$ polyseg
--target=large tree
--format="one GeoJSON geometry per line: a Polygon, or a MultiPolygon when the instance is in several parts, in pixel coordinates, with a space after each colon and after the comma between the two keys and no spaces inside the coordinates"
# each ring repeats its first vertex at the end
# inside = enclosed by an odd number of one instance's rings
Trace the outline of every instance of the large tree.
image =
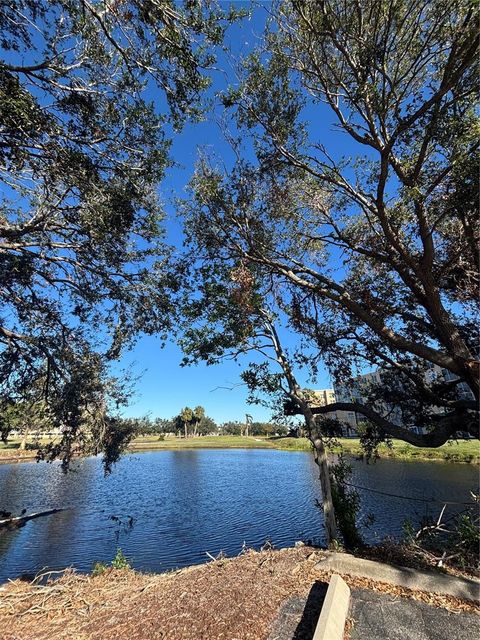
{"type": "Polygon", "coordinates": [[[184,433],[184,437],[188,439],[189,429],[189,425],[191,425],[194,420],[194,413],[192,409],[188,406],[183,408],[178,416],[177,415],[176,421],[179,425],[183,426],[184,433]]]}
{"type": "MultiPolygon", "coordinates": [[[[0,399],[3,406],[22,401],[22,395],[33,388],[49,403],[65,433],[61,446],[50,449],[50,454],[71,456],[72,443],[94,442],[103,449],[113,442],[110,426],[102,420],[107,411],[92,412],[113,388],[108,372],[108,359],[116,358],[139,331],[164,332],[168,329],[169,290],[177,286],[167,267],[168,249],[162,244],[161,209],[155,190],[170,161],[168,154],[171,136],[186,119],[201,115],[201,97],[209,82],[207,71],[214,59],[212,54],[233,14],[224,17],[213,5],[196,0],[180,4],[171,0],[129,1],[67,0],[5,0],[0,6],[0,178],[2,195],[0,206],[0,399]],[[94,439],[79,436],[88,412],[102,419],[94,439]]],[[[122,401],[122,388],[114,399],[122,401]]]]}
{"type": "MultiPolygon", "coordinates": [[[[264,397],[271,398],[273,407],[278,410],[286,399],[297,408],[304,418],[305,432],[313,447],[315,461],[318,465],[321,486],[326,538],[328,546],[338,538],[324,432],[317,425],[311,405],[311,393],[299,384],[295,370],[305,360],[300,350],[286,349],[281,340],[277,325],[279,320],[275,313],[275,297],[272,293],[269,281],[261,279],[261,271],[250,269],[243,263],[232,268],[231,260],[216,259],[209,251],[215,248],[209,244],[194,244],[193,251],[203,265],[192,273],[192,290],[196,291],[193,302],[187,289],[183,304],[183,312],[186,320],[183,333],[180,341],[185,354],[185,363],[193,363],[205,358],[209,364],[215,364],[223,359],[251,355],[257,356],[242,374],[242,379],[249,391],[248,401],[252,403],[271,404],[264,397]],[[202,294],[198,295],[197,285],[202,294]]],[[[224,431],[244,436],[245,425],[238,423],[224,424],[224,431]]],[[[203,227],[197,228],[192,222],[190,232],[203,237],[203,227]]],[[[188,409],[187,420],[193,411],[188,409]]]]}
{"type": "Polygon", "coordinates": [[[197,261],[203,296],[194,302],[198,319],[203,308],[210,311],[211,321],[222,327],[220,343],[200,321],[189,330],[190,343],[199,344],[195,355],[211,361],[222,354],[226,342],[245,344],[254,334],[248,315],[228,313],[229,303],[247,309],[250,303],[224,295],[228,282],[240,277],[254,282],[260,296],[270,295],[276,311],[306,340],[305,363],[326,365],[335,381],[348,384],[355,372],[381,367],[384,384],[370,390],[366,402],[341,402],[314,409],[320,415],[337,409],[356,411],[369,420],[374,442],[393,435],[417,446],[440,446],[460,430],[478,437],[479,362],[478,357],[478,230],[477,215],[478,121],[475,109],[478,84],[475,62],[478,51],[478,15],[471,2],[434,0],[427,3],[376,0],[336,2],[287,0],[276,3],[262,44],[239,67],[240,82],[222,97],[233,116],[229,137],[235,148],[237,162],[226,170],[212,157],[202,157],[192,185],[192,199],[185,207],[187,230],[197,261]],[[402,420],[390,420],[385,403],[396,405],[402,420]],[[472,397],[460,397],[460,385],[468,387],[472,397]],[[342,153],[342,145],[348,143],[348,157],[342,153]],[[426,433],[418,434],[417,426],[426,427],[426,433]]]}

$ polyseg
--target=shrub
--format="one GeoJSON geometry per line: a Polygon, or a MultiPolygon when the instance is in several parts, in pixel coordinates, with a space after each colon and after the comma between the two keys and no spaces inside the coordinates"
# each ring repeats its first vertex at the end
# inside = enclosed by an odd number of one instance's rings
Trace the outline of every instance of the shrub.
{"type": "Polygon", "coordinates": [[[111,567],[112,568],[118,570],[131,570],[131,566],[122,551],[118,546],[116,554],[112,561],[110,566],[102,562],[97,562],[93,565],[92,572],[92,576],[97,576],[101,575],[111,567]]]}
{"type": "Polygon", "coordinates": [[[103,574],[108,568],[108,566],[104,563],[100,562],[96,562],[93,566],[92,571],[92,575],[94,576],[98,576],[103,574]]]}
{"type": "Polygon", "coordinates": [[[357,525],[357,520],[360,508],[360,497],[358,493],[355,489],[351,488],[348,482],[352,473],[351,465],[347,463],[342,455],[340,455],[336,464],[331,466],[331,475],[332,497],[337,523],[343,539],[344,544],[346,548],[355,548],[363,545],[363,541],[357,525]]]}
{"type": "Polygon", "coordinates": [[[111,564],[112,568],[122,570],[130,570],[131,567],[122,551],[118,546],[116,554],[111,564]]]}

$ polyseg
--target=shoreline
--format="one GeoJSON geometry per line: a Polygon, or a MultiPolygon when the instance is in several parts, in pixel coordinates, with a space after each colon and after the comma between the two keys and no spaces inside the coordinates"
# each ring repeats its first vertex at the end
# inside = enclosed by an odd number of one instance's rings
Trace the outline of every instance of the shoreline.
{"type": "MultiPolygon", "coordinates": [[[[304,438],[281,438],[269,439],[252,436],[200,436],[195,438],[184,439],[170,438],[163,440],[151,437],[140,437],[133,441],[128,447],[125,454],[161,451],[172,451],[206,449],[270,449],[286,451],[308,452],[312,449],[308,440],[304,438]]],[[[475,440],[463,440],[450,442],[438,448],[417,448],[400,441],[394,441],[393,448],[389,449],[383,444],[379,449],[379,458],[403,461],[434,462],[443,462],[469,464],[480,464],[480,443],[475,440]]],[[[32,462],[36,460],[36,450],[21,451],[14,449],[0,449],[0,464],[16,464],[24,462],[32,462]]],[[[344,438],[339,440],[341,447],[335,447],[331,449],[332,454],[339,453],[341,448],[346,455],[362,457],[362,452],[358,438],[344,438]]]]}
{"type": "MultiPolygon", "coordinates": [[[[402,602],[414,600],[463,615],[479,612],[478,603],[455,596],[423,590],[412,583],[411,588],[382,581],[381,575],[374,579],[332,570],[327,564],[325,551],[304,546],[257,552],[250,550],[239,556],[186,567],[173,572],[160,574],[141,573],[132,570],[107,568],[97,575],[77,573],[68,569],[61,577],[40,585],[19,580],[10,581],[2,590],[4,606],[0,608],[0,626],[9,630],[8,639],[41,640],[69,637],[114,639],[120,637],[166,637],[176,640],[247,638],[254,640],[267,640],[278,626],[285,603],[299,600],[300,606],[294,627],[299,623],[315,585],[327,585],[333,573],[340,573],[352,590],[361,589],[386,595],[402,602]],[[38,621],[43,615],[41,628],[38,621]]],[[[349,629],[356,624],[350,620],[349,629]]],[[[317,621],[313,615],[313,628],[317,621]]]]}

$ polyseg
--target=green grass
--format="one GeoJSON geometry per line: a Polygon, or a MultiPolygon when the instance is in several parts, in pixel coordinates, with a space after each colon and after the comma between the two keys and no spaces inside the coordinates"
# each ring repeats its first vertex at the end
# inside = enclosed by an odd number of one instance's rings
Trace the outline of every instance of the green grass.
{"type": "MultiPolygon", "coordinates": [[[[480,442],[476,440],[469,440],[451,441],[438,448],[423,448],[415,447],[399,440],[393,440],[393,448],[389,449],[386,445],[379,446],[379,455],[383,458],[391,458],[403,460],[438,460],[454,462],[480,463],[480,442]]],[[[310,445],[307,439],[303,438],[294,439],[290,438],[276,440],[276,448],[292,450],[309,450],[310,445]]],[[[337,440],[341,446],[332,450],[339,453],[341,449],[346,454],[358,455],[362,454],[359,438],[341,438],[337,440]]]]}
{"type": "MultiPolygon", "coordinates": [[[[209,436],[185,439],[181,438],[168,438],[160,442],[156,436],[137,438],[131,445],[131,450],[156,450],[206,448],[272,448],[293,451],[311,451],[310,442],[305,438],[273,438],[230,436],[209,436]]],[[[392,450],[382,444],[379,449],[380,457],[404,460],[437,460],[455,462],[480,463],[480,442],[475,440],[452,441],[438,448],[418,448],[398,440],[394,440],[392,450]]],[[[342,438],[337,440],[345,453],[355,455],[362,455],[359,439],[342,438]]],[[[334,452],[340,452],[340,447],[333,449],[334,452]]]]}
{"type": "Polygon", "coordinates": [[[160,441],[157,436],[143,436],[134,440],[129,447],[132,450],[161,450],[184,449],[211,448],[275,448],[273,441],[253,437],[233,436],[202,436],[188,439],[171,437],[160,441]]]}
{"type": "Polygon", "coordinates": [[[312,446],[309,440],[305,438],[277,437],[275,437],[268,440],[277,449],[295,451],[311,451],[312,446]]]}
{"type": "MultiPolygon", "coordinates": [[[[381,447],[380,454],[383,457],[392,457],[404,460],[414,460],[418,459],[429,460],[440,460],[453,462],[480,463],[480,444],[478,440],[467,440],[451,441],[440,447],[436,448],[418,448],[398,440],[393,440],[393,450],[388,449],[385,445],[381,447]]],[[[359,443],[357,445],[358,451],[360,448],[359,443]]]]}
{"type": "MultiPolygon", "coordinates": [[[[239,436],[203,436],[189,439],[171,437],[161,440],[156,436],[143,436],[134,440],[129,447],[129,451],[152,451],[214,448],[218,449],[239,448],[259,449],[263,448],[293,451],[311,451],[311,446],[307,438],[266,438],[251,436],[247,437],[239,436]]],[[[404,460],[436,460],[453,462],[474,463],[478,464],[480,460],[480,442],[476,440],[464,440],[450,442],[438,448],[418,448],[394,439],[392,450],[383,445],[379,449],[380,457],[404,460]]],[[[14,439],[5,444],[0,442],[0,459],[25,458],[35,458],[35,451],[30,450],[22,451],[18,450],[20,439],[14,439]]],[[[344,438],[338,440],[345,454],[362,455],[359,439],[349,439],[344,438]]],[[[334,448],[333,452],[339,452],[341,448],[334,448]]]]}

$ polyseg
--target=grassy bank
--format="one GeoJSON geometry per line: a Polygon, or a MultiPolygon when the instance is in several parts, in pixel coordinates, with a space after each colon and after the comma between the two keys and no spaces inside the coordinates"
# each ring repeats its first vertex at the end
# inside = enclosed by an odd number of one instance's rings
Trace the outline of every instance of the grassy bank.
{"type": "Polygon", "coordinates": [[[192,438],[167,438],[160,440],[158,436],[137,437],[130,445],[130,450],[161,450],[184,449],[211,448],[227,449],[230,448],[278,448],[275,444],[275,440],[271,440],[254,437],[232,436],[203,436],[192,438]]]}
{"type": "MultiPolygon", "coordinates": [[[[379,446],[379,454],[381,458],[387,458],[403,460],[437,460],[455,462],[472,463],[476,464],[480,462],[480,442],[476,440],[467,440],[451,441],[438,448],[423,448],[415,447],[399,440],[393,440],[393,448],[383,445],[379,446]]],[[[282,438],[275,441],[275,448],[289,450],[310,450],[310,442],[305,438],[282,438]]],[[[359,438],[341,438],[337,440],[340,446],[333,449],[334,452],[341,452],[357,456],[363,455],[359,438]]]]}
{"type": "MultiPolygon", "coordinates": [[[[307,438],[272,438],[229,436],[207,436],[187,439],[179,438],[168,438],[164,440],[158,440],[158,437],[149,437],[139,438],[132,442],[130,449],[134,451],[209,448],[271,448],[294,451],[308,451],[312,448],[307,438]]],[[[415,447],[399,440],[394,440],[392,449],[384,445],[379,448],[380,457],[404,460],[437,460],[453,462],[476,463],[480,462],[480,442],[473,440],[452,441],[438,448],[421,448],[415,447]]],[[[339,453],[342,448],[345,453],[358,456],[362,454],[359,438],[343,438],[338,440],[340,446],[332,450],[339,453]]]]}
{"type": "MultiPolygon", "coordinates": [[[[436,448],[423,448],[415,447],[399,440],[393,440],[393,448],[391,449],[384,445],[379,448],[380,457],[385,458],[392,458],[402,460],[439,460],[451,462],[457,462],[478,464],[480,461],[480,442],[477,440],[467,440],[451,441],[440,447],[436,448]]],[[[342,443],[344,451],[356,455],[361,455],[361,450],[359,439],[343,439],[342,443]]]]}
{"type": "MultiPolygon", "coordinates": [[[[211,448],[222,449],[238,448],[259,449],[275,449],[293,451],[309,451],[311,446],[307,438],[270,438],[234,436],[206,436],[186,439],[182,438],[169,438],[161,439],[157,436],[143,436],[134,440],[129,447],[131,452],[211,448]]],[[[438,448],[417,448],[395,439],[391,449],[383,445],[379,449],[380,457],[402,460],[431,460],[453,462],[471,463],[476,464],[480,462],[480,442],[475,440],[452,441],[438,448]]],[[[11,440],[7,445],[0,443],[0,462],[9,462],[26,460],[35,458],[35,450],[20,451],[19,446],[19,440],[11,440]]],[[[338,441],[345,453],[357,456],[362,454],[359,439],[350,439],[344,438],[338,441]]],[[[341,447],[332,450],[338,453],[341,447]]]]}

